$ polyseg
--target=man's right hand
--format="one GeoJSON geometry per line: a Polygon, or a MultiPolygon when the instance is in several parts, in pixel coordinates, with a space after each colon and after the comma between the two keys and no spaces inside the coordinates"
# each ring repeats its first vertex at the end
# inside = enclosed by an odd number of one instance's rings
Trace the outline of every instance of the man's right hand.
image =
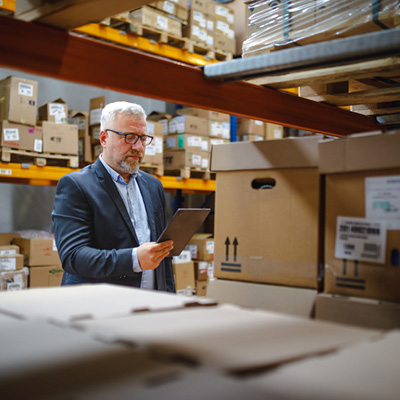
{"type": "Polygon", "coordinates": [[[173,248],[173,241],[169,240],[161,243],[152,242],[148,242],[143,244],[138,247],[137,254],[140,266],[142,270],[153,270],[158,267],[158,266],[164,258],[168,256],[170,252],[173,248]]]}

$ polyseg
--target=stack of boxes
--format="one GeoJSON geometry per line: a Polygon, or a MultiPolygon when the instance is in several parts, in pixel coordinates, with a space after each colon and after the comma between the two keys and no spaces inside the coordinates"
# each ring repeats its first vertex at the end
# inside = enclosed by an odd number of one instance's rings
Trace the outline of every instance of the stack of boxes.
{"type": "Polygon", "coordinates": [[[230,115],[197,108],[183,108],[177,111],[177,115],[169,120],[169,133],[164,139],[164,166],[165,170],[180,170],[189,169],[207,171],[209,170],[209,158],[212,144],[230,142],[230,115]]]}
{"type": "Polygon", "coordinates": [[[94,98],[90,99],[89,112],[89,133],[91,142],[92,154],[92,159],[95,160],[99,155],[102,151],[102,147],[100,143],[100,133],[101,129],[100,126],[102,109],[106,106],[106,100],[105,96],[101,96],[94,98]]]}
{"type": "Polygon", "coordinates": [[[35,237],[29,238],[23,237],[18,233],[0,233],[0,290],[18,290],[35,287],[60,286],[63,272],[57,250],[54,243],[54,239],[47,237],[35,237]]]}
{"type": "Polygon", "coordinates": [[[245,142],[213,147],[211,169],[217,173],[216,182],[214,277],[218,278],[210,282],[208,295],[217,299],[247,305],[245,297],[250,298],[255,291],[260,295],[252,305],[271,310],[289,312],[296,308],[301,315],[377,328],[400,327],[399,267],[400,241],[400,161],[397,150],[400,144],[400,132],[391,132],[384,134],[369,134],[341,139],[322,140],[317,136],[258,142],[245,142]]]}
{"type": "Polygon", "coordinates": [[[283,126],[258,120],[250,119],[242,117],[237,117],[237,137],[238,141],[259,141],[273,139],[282,139],[285,134],[283,126]]]}
{"type": "Polygon", "coordinates": [[[163,175],[164,168],[163,164],[164,160],[163,158],[164,150],[163,152],[164,132],[164,126],[161,122],[149,121],[147,123],[147,130],[148,134],[154,137],[152,143],[146,147],[146,151],[142,163],[142,167],[148,167],[155,168],[158,175],[163,175]]]}
{"type": "Polygon", "coordinates": [[[92,152],[91,138],[89,132],[89,114],[87,111],[79,110],[68,110],[68,123],[78,126],[78,149],[79,159],[80,165],[84,165],[93,161],[92,152]]]}

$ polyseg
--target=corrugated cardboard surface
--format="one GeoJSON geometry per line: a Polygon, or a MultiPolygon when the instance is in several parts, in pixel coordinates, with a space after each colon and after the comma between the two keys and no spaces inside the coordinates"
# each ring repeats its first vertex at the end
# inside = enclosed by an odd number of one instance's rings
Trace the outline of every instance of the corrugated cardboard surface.
{"type": "Polygon", "coordinates": [[[335,258],[335,251],[337,217],[341,216],[365,218],[365,177],[400,175],[400,168],[396,169],[359,172],[351,172],[339,174],[327,174],[326,179],[326,197],[325,240],[325,278],[324,292],[392,301],[400,301],[400,269],[391,264],[391,253],[393,249],[399,249],[400,237],[400,230],[387,230],[385,257],[386,263],[382,264],[362,261],[346,260],[335,258]]]}
{"type": "Polygon", "coordinates": [[[42,129],[39,127],[30,126],[26,125],[13,123],[7,121],[3,121],[0,123],[1,133],[1,146],[8,147],[23,150],[28,150],[38,152],[42,152],[42,129]],[[6,140],[9,138],[4,134],[8,131],[17,132],[17,140],[6,140]]]}
{"type": "Polygon", "coordinates": [[[63,273],[63,269],[59,266],[38,266],[29,268],[29,288],[39,287],[61,286],[61,284],[63,273]]]}
{"type": "Polygon", "coordinates": [[[366,299],[354,297],[350,297],[338,295],[321,294],[316,297],[316,314],[314,318],[328,321],[359,326],[368,328],[390,330],[388,329],[400,328],[400,303],[381,302],[377,300],[366,299]]]}
{"type": "Polygon", "coordinates": [[[95,321],[78,321],[74,324],[101,336],[107,340],[117,340],[146,347],[158,354],[167,358],[189,360],[226,371],[235,372],[242,372],[275,365],[333,350],[351,345],[378,335],[377,331],[348,327],[270,312],[244,309],[229,305],[212,307],[198,307],[158,313],[138,313],[125,318],[102,319],[95,321]]]}
{"type": "Polygon", "coordinates": [[[207,288],[207,297],[214,299],[220,304],[225,303],[234,304],[240,306],[247,307],[299,316],[309,318],[314,316],[315,301],[317,294],[317,290],[283,286],[244,282],[220,279],[210,279],[207,288]]]}
{"type": "Polygon", "coordinates": [[[71,124],[59,124],[47,121],[43,121],[43,152],[55,153],[73,155],[78,155],[78,126],[71,124]]]}
{"type": "MultiPolygon", "coordinates": [[[[284,169],[248,170],[217,173],[216,183],[215,242],[214,256],[215,264],[214,275],[218,278],[313,288],[317,288],[318,264],[319,216],[319,176],[317,168],[290,168],[284,169]],[[253,188],[252,184],[270,181],[275,183],[274,188],[253,188]]],[[[253,158],[243,150],[242,158],[246,160],[249,167],[253,164],[253,158]]]]}
{"type": "Polygon", "coordinates": [[[56,265],[61,266],[61,262],[57,251],[55,247],[54,240],[50,238],[15,238],[12,242],[20,247],[20,251],[24,256],[24,261],[25,265],[30,266],[39,266],[56,265]]]}
{"type": "Polygon", "coordinates": [[[210,169],[215,172],[222,171],[231,171],[263,169],[288,168],[307,168],[318,167],[318,147],[319,137],[308,137],[304,138],[281,139],[255,142],[238,142],[216,145],[212,146],[210,169]]]}

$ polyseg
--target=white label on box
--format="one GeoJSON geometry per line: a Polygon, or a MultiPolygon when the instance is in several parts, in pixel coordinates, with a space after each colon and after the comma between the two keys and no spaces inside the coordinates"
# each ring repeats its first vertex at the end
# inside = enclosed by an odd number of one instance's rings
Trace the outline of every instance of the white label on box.
{"type": "Polygon", "coordinates": [[[262,126],[263,125],[263,121],[258,120],[254,120],[255,125],[262,126]]]}
{"type": "Polygon", "coordinates": [[[233,23],[234,25],[234,15],[229,13],[228,12],[227,17],[228,23],[232,25],[233,23]]]}
{"type": "Polygon", "coordinates": [[[10,282],[8,283],[7,284],[7,289],[8,291],[12,291],[21,290],[22,288],[22,283],[16,282],[10,282]]]}
{"type": "Polygon", "coordinates": [[[164,1],[163,8],[163,9],[166,13],[173,14],[174,14],[175,9],[175,5],[172,3],[168,1],[164,1]]]}
{"type": "Polygon", "coordinates": [[[194,154],[192,156],[192,164],[195,165],[201,166],[202,158],[200,155],[194,154]]]}
{"type": "Polygon", "coordinates": [[[163,30],[167,30],[168,28],[168,19],[162,16],[157,16],[157,21],[156,23],[157,27],[158,27],[163,30]]]}
{"type": "Polygon", "coordinates": [[[195,26],[192,26],[192,35],[195,36],[199,37],[200,33],[200,29],[197,25],[193,25],[195,26]]]}
{"type": "Polygon", "coordinates": [[[190,262],[192,259],[192,255],[190,250],[186,250],[186,249],[182,251],[179,256],[173,256],[173,261],[171,261],[175,264],[190,262]]]}
{"type": "Polygon", "coordinates": [[[6,175],[11,176],[12,174],[12,170],[10,169],[0,169],[0,175],[6,175]]]}
{"type": "Polygon", "coordinates": [[[22,82],[21,81],[18,85],[18,94],[30,97],[33,97],[34,90],[33,85],[22,82]]]}
{"type": "Polygon", "coordinates": [[[90,110],[90,123],[91,125],[95,124],[99,124],[100,122],[102,110],[102,108],[96,108],[98,109],[94,109],[90,110]]]}
{"type": "Polygon", "coordinates": [[[37,152],[42,152],[43,145],[43,141],[40,139],[35,139],[34,142],[34,151],[37,152]]]}
{"type": "Polygon", "coordinates": [[[174,137],[170,137],[166,139],[165,143],[167,148],[172,148],[176,147],[177,143],[177,139],[174,137]]]}
{"type": "Polygon", "coordinates": [[[385,263],[386,243],[386,225],[385,221],[379,220],[373,220],[361,218],[344,217],[338,216],[337,221],[335,251],[335,257],[341,259],[346,259],[364,261],[378,263],[385,263]]]}
{"type": "Polygon", "coordinates": [[[0,258],[0,271],[3,270],[16,270],[16,258],[0,258]]]}
{"type": "Polygon", "coordinates": [[[54,116],[59,113],[64,113],[64,107],[62,104],[58,103],[50,103],[49,106],[49,114],[52,116],[54,116]]]}
{"type": "Polygon", "coordinates": [[[226,139],[230,139],[230,122],[223,122],[222,125],[223,126],[222,131],[222,137],[226,139]]]}
{"type": "Polygon", "coordinates": [[[218,30],[226,34],[228,34],[229,29],[229,25],[226,23],[222,21],[217,21],[216,27],[217,29],[218,30]]]}
{"type": "Polygon", "coordinates": [[[233,39],[235,34],[233,30],[232,29],[228,29],[227,32],[226,32],[229,39],[233,39]]]}
{"type": "Polygon", "coordinates": [[[188,136],[187,140],[188,146],[194,147],[198,147],[201,148],[202,146],[202,138],[200,137],[192,136],[188,136]]]}
{"type": "Polygon", "coordinates": [[[281,138],[282,136],[282,130],[280,128],[276,128],[273,130],[273,134],[274,138],[281,138]]]}
{"type": "Polygon", "coordinates": [[[208,170],[209,166],[209,162],[208,158],[202,158],[201,167],[203,169],[208,170]]]}
{"type": "Polygon", "coordinates": [[[192,244],[188,244],[185,248],[185,249],[190,251],[192,259],[196,259],[197,257],[197,245],[192,244]]]}
{"type": "Polygon", "coordinates": [[[19,129],[17,128],[4,128],[3,131],[3,135],[4,141],[19,141],[19,129]]]}
{"type": "Polygon", "coordinates": [[[207,35],[206,42],[207,45],[211,47],[215,46],[214,45],[214,40],[213,36],[207,35]]]}
{"type": "Polygon", "coordinates": [[[222,131],[223,127],[222,123],[216,121],[212,121],[214,122],[211,122],[210,129],[211,132],[209,133],[212,135],[218,136],[222,136],[222,131]]]}
{"type": "Polygon", "coordinates": [[[63,111],[54,114],[54,122],[57,123],[65,123],[67,122],[66,115],[64,111],[63,111]]]}
{"type": "Polygon", "coordinates": [[[148,134],[152,135],[153,133],[154,135],[154,124],[152,123],[148,123],[147,121],[147,130],[148,134]]]}
{"type": "Polygon", "coordinates": [[[211,241],[207,241],[206,244],[206,250],[209,254],[213,254],[214,252],[214,242],[213,240],[211,241]]]}
{"type": "Polygon", "coordinates": [[[207,272],[208,268],[208,262],[206,261],[201,261],[198,263],[199,271],[202,272],[207,272]]]}
{"type": "Polygon", "coordinates": [[[201,143],[201,150],[204,151],[208,151],[208,141],[206,140],[202,140],[201,143]]]}
{"type": "Polygon", "coordinates": [[[193,13],[193,20],[199,23],[204,19],[203,14],[201,12],[194,10],[193,13]]]}
{"type": "Polygon", "coordinates": [[[96,127],[93,131],[93,138],[99,140],[100,140],[100,134],[101,130],[99,126],[97,129],[96,127]]]}
{"type": "Polygon", "coordinates": [[[55,240],[53,238],[52,248],[53,246],[53,251],[57,252],[57,248],[55,240]]]}
{"type": "Polygon", "coordinates": [[[206,29],[206,21],[205,19],[201,19],[203,20],[199,21],[199,26],[204,29],[206,29]]]}
{"type": "Polygon", "coordinates": [[[4,256],[13,254],[17,254],[17,251],[14,249],[7,249],[3,250],[0,250],[0,256],[4,256]]]}
{"type": "Polygon", "coordinates": [[[158,153],[163,153],[163,139],[161,138],[156,137],[153,141],[154,142],[155,152],[158,153]]]}
{"type": "Polygon", "coordinates": [[[210,20],[207,20],[206,25],[206,29],[209,31],[214,31],[214,21],[210,20]]]}
{"type": "Polygon", "coordinates": [[[151,145],[146,147],[146,152],[145,154],[149,156],[155,156],[156,152],[155,148],[155,144],[153,142],[151,145]]]}
{"type": "Polygon", "coordinates": [[[207,33],[204,29],[200,29],[199,32],[198,37],[199,37],[201,41],[206,42],[207,37],[207,33]]]}
{"type": "Polygon", "coordinates": [[[215,11],[216,15],[218,15],[226,18],[228,13],[227,9],[224,7],[217,5],[215,7],[215,11]]]}
{"type": "Polygon", "coordinates": [[[374,219],[385,220],[387,223],[387,229],[400,230],[400,176],[386,176],[382,177],[370,177],[365,179],[365,197],[366,217],[369,219],[374,219]]]}

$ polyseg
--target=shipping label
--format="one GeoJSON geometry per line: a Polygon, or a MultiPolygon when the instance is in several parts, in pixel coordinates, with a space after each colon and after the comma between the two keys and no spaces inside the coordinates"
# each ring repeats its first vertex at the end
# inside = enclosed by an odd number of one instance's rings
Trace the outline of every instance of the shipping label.
{"type": "Polygon", "coordinates": [[[345,217],[339,216],[337,219],[337,223],[335,247],[335,257],[341,259],[357,260],[385,264],[386,234],[386,222],[381,220],[375,220],[360,218],[345,217]]]}
{"type": "Polygon", "coordinates": [[[4,129],[3,130],[3,137],[4,141],[18,141],[20,140],[19,135],[19,129],[17,128],[6,128],[4,129]]]}
{"type": "Polygon", "coordinates": [[[33,97],[34,90],[33,85],[22,82],[19,82],[18,87],[18,94],[21,95],[31,97],[33,97]]]}

